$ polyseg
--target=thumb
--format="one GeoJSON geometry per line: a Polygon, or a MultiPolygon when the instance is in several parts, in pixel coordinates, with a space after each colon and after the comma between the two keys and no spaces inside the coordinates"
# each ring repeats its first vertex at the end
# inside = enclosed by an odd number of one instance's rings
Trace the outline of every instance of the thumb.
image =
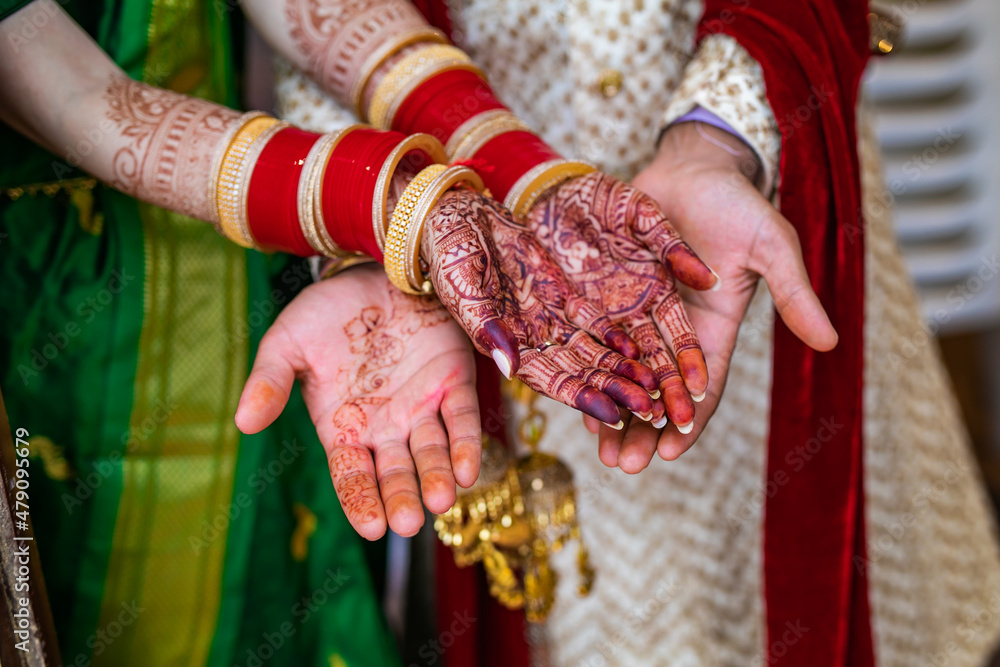
{"type": "Polygon", "coordinates": [[[775,210],[771,209],[772,219],[761,226],[759,236],[755,243],[751,260],[756,266],[751,267],[762,275],[767,284],[780,317],[792,332],[809,347],[822,352],[829,351],[837,345],[838,335],[831,323],[817,295],[813,290],[805,267],[798,236],[791,224],[775,210]]]}
{"type": "Polygon", "coordinates": [[[265,335],[261,342],[250,374],[244,387],[235,416],[235,422],[240,431],[246,434],[258,433],[275,421],[287,403],[295,378],[295,369],[290,361],[282,354],[283,346],[277,336],[265,335]]]}

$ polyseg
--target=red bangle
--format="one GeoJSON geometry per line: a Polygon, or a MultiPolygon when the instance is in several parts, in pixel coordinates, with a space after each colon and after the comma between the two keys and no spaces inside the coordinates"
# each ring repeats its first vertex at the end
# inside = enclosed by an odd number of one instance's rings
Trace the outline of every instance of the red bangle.
{"type": "Polygon", "coordinates": [[[431,134],[444,145],[454,132],[467,120],[486,111],[506,108],[496,98],[488,83],[474,72],[467,70],[450,70],[429,78],[413,91],[401,104],[393,120],[393,128],[406,134],[421,132],[431,134]]]}
{"type": "Polygon", "coordinates": [[[472,163],[481,164],[486,167],[479,170],[484,182],[496,200],[503,202],[520,177],[539,164],[562,157],[539,137],[531,132],[521,131],[505,132],[484,144],[475,154],[472,163]]]}
{"type": "Polygon", "coordinates": [[[276,133],[262,150],[253,167],[247,194],[247,219],[251,235],[262,249],[273,252],[278,251],[307,257],[316,254],[301,231],[297,207],[298,185],[303,163],[310,150],[322,136],[295,128],[287,128],[276,133]]]}
{"type": "Polygon", "coordinates": [[[386,132],[362,127],[353,131],[342,138],[333,151],[324,174],[322,184],[322,209],[328,232],[338,246],[346,251],[364,253],[381,261],[382,255],[375,238],[372,223],[372,203],[382,164],[393,150],[406,136],[397,132],[386,132]]]}

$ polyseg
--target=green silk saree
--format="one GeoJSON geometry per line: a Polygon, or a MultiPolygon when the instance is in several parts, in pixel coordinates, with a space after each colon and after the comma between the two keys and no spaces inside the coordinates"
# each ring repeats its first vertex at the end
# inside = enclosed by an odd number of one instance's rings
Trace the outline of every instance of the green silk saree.
{"type": "MultiPolygon", "coordinates": [[[[73,169],[74,157],[100,138],[98,132],[54,157],[0,125],[0,384],[12,426],[31,432],[31,509],[64,665],[302,666],[393,665],[399,660],[378,608],[362,542],[345,520],[330,481],[325,456],[297,391],[279,422],[258,436],[241,436],[232,419],[255,346],[276,314],[311,278],[300,259],[248,252],[220,238],[209,225],[147,205],[94,183],[73,169]]],[[[239,16],[235,0],[102,0],[61,4],[132,78],[237,107],[230,30],[239,16]]],[[[25,40],[44,29],[55,2],[39,2],[10,17],[25,40]]],[[[28,4],[22,0],[0,0],[0,19],[28,4]]]]}

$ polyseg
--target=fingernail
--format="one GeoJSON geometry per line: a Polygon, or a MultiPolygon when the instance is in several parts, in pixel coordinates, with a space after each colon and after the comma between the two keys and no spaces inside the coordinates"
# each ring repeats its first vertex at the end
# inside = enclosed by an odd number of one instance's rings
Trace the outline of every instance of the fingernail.
{"type": "Polygon", "coordinates": [[[661,394],[660,390],[656,389],[654,391],[650,392],[648,392],[650,397],[654,400],[659,399],[661,395],[661,394]]]}
{"type": "Polygon", "coordinates": [[[720,291],[722,284],[721,279],[715,271],[709,267],[710,272],[717,278],[716,282],[710,289],[710,291],[720,291]]]}
{"type": "Polygon", "coordinates": [[[694,402],[698,403],[702,402],[705,398],[707,394],[707,391],[697,395],[692,395],[692,397],[691,397],[694,402]]]}
{"type": "Polygon", "coordinates": [[[658,429],[661,429],[665,427],[668,421],[665,415],[652,423],[653,426],[658,429]]]}
{"type": "Polygon", "coordinates": [[[636,412],[632,411],[632,415],[633,414],[640,419],[648,423],[652,418],[652,413],[641,414],[636,412]]]}
{"type": "Polygon", "coordinates": [[[603,423],[607,426],[613,429],[618,430],[622,430],[624,426],[624,424],[623,420],[619,420],[616,424],[612,424],[605,422],[603,423]]]}
{"type": "Polygon", "coordinates": [[[507,380],[511,380],[511,361],[504,352],[498,349],[494,349],[492,352],[492,357],[501,373],[502,373],[507,380]]]}
{"type": "Polygon", "coordinates": [[[685,425],[676,425],[678,431],[682,434],[690,434],[693,430],[693,421],[685,425]]]}

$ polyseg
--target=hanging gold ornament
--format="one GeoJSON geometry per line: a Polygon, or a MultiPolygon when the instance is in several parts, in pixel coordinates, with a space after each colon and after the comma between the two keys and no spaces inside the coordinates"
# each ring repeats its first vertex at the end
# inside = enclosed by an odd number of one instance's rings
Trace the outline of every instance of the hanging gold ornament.
{"type": "Polygon", "coordinates": [[[459,567],[483,562],[492,595],[508,608],[524,608],[528,622],[544,622],[554,602],[557,573],[549,566],[550,555],[561,550],[571,540],[578,541],[579,595],[589,594],[594,576],[576,518],[575,490],[571,470],[556,457],[538,451],[538,445],[546,431],[545,415],[535,409],[536,392],[514,379],[504,388],[510,398],[526,406],[527,411],[518,428],[518,436],[530,452],[515,463],[500,444],[485,436],[481,472],[476,484],[460,493],[456,504],[447,512],[436,517],[435,528],[441,541],[452,549],[459,567]]]}

